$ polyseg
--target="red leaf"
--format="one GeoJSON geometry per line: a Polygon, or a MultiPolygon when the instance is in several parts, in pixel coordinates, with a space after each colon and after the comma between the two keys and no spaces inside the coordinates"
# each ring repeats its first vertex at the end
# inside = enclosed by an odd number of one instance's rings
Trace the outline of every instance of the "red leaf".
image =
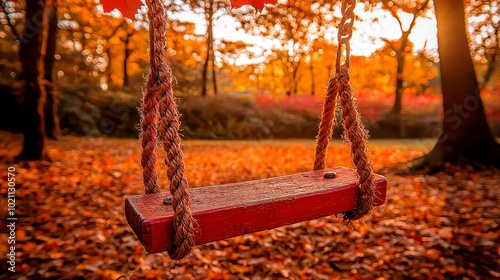
{"type": "Polygon", "coordinates": [[[231,0],[231,4],[233,7],[234,8],[238,8],[244,5],[250,5],[252,6],[259,11],[262,10],[265,4],[269,4],[273,5],[277,3],[277,0],[231,0]]]}
{"type": "Polygon", "coordinates": [[[110,12],[115,9],[117,9],[121,12],[122,16],[127,17],[131,19],[134,19],[137,11],[143,4],[140,0],[100,0],[101,3],[105,12],[110,12]]]}

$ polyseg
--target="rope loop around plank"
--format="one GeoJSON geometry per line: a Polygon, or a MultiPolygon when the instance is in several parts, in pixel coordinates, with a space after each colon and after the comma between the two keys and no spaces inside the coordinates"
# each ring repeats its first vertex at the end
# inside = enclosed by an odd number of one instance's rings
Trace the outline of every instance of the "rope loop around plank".
{"type": "Polygon", "coordinates": [[[368,133],[365,129],[362,123],[353,94],[354,91],[350,83],[350,40],[353,32],[355,0],[343,0],[341,9],[342,15],[338,33],[338,45],[336,61],[336,70],[333,76],[329,79],[326,96],[322,109],[321,120],[317,137],[317,141],[315,159],[313,170],[325,169],[325,163],[327,150],[335,121],[336,100],[340,97],[340,104],[344,130],[344,138],[349,142],[350,146],[351,159],[356,169],[358,176],[360,192],[360,197],[357,208],[343,214],[345,220],[357,220],[368,214],[372,211],[375,197],[375,188],[373,170],[369,161],[367,144],[368,138],[368,133]],[[342,58],[344,55],[344,62],[342,65],[342,58]]]}
{"type": "Polygon", "coordinates": [[[167,169],[167,176],[170,182],[169,189],[172,196],[172,205],[174,212],[173,226],[174,230],[174,248],[168,252],[170,257],[177,260],[181,259],[189,254],[194,243],[193,217],[189,205],[189,186],[184,174],[185,165],[183,160],[184,156],[181,147],[181,139],[179,134],[180,118],[172,86],[173,75],[170,67],[166,62],[166,24],[164,7],[160,0],[146,0],[148,11],[150,43],[150,60],[151,70],[148,76],[141,106],[141,131],[140,140],[143,151],[141,157],[141,164],[143,168],[143,180],[146,194],[160,192],[156,167],[157,156],[156,149],[158,137],[163,140],[163,147],[166,153],[165,162],[167,169]]]}

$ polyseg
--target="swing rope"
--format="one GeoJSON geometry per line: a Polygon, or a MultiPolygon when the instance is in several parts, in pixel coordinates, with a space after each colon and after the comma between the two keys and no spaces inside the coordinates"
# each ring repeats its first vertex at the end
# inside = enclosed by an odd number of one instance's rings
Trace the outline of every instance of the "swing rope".
{"type": "Polygon", "coordinates": [[[349,82],[350,76],[350,39],[352,36],[352,29],[354,22],[354,8],[356,4],[356,0],[344,0],[341,7],[342,17],[339,27],[338,38],[338,45],[336,61],[336,73],[329,79],[326,97],[322,109],[322,114],[317,139],[315,159],[313,169],[316,170],[324,169],[327,150],[332,133],[334,122],[337,96],[339,96],[344,130],[345,132],[343,137],[349,142],[351,157],[359,178],[360,196],[356,209],[347,212],[343,214],[345,220],[357,220],[368,214],[372,211],[375,197],[375,188],[373,171],[368,158],[368,150],[367,146],[368,134],[361,121],[357,106],[353,96],[353,88],[349,82]],[[341,65],[341,60],[345,50],[345,62],[341,65]]]}
{"type": "MultiPolygon", "coordinates": [[[[162,140],[166,156],[164,161],[167,168],[167,176],[170,182],[169,189],[172,196],[171,204],[174,210],[174,240],[173,249],[167,252],[172,259],[181,259],[189,254],[194,243],[193,217],[189,205],[188,183],[184,174],[185,167],[179,132],[180,124],[180,118],[172,86],[173,77],[171,68],[166,62],[166,29],[165,10],[160,0],[146,0],[148,10],[150,45],[150,58],[151,70],[148,76],[141,104],[140,142],[142,147],[141,164],[143,171],[143,181],[146,194],[161,192],[156,167],[157,156],[156,152],[157,138],[162,140]]],[[[336,61],[336,72],[329,80],[326,98],[323,107],[317,142],[314,170],[324,169],[325,165],[326,152],[331,137],[335,114],[336,100],[339,95],[344,123],[345,136],[350,143],[352,160],[358,173],[361,196],[357,209],[344,213],[344,219],[351,220],[357,220],[372,211],[374,198],[374,179],[373,172],[368,159],[367,143],[368,135],[361,122],[353,96],[353,90],[349,82],[350,76],[350,46],[349,41],[352,35],[352,28],[354,21],[354,12],[355,0],[344,0],[342,4],[342,17],[338,37],[339,44],[336,61]],[[345,63],[341,66],[341,59],[345,49],[345,63]]]]}
{"type": "Polygon", "coordinates": [[[174,210],[174,218],[173,222],[174,232],[174,247],[168,253],[172,259],[181,259],[189,254],[194,243],[193,219],[189,204],[188,183],[184,175],[185,166],[181,146],[181,139],[179,134],[180,118],[172,86],[173,75],[171,69],[166,62],[166,29],[165,10],[160,0],[147,0],[150,42],[150,57],[151,71],[148,76],[141,106],[141,132],[140,141],[143,149],[141,157],[141,164],[143,168],[143,179],[146,194],[160,192],[156,167],[157,157],[156,153],[157,137],[163,140],[163,148],[166,154],[165,161],[167,168],[167,176],[170,182],[169,189],[172,196],[172,206],[174,210]]]}

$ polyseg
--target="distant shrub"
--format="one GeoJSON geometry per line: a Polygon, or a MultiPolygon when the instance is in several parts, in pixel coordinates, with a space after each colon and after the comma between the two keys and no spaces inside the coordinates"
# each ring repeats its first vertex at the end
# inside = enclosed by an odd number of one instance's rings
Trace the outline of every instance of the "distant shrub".
{"type": "Polygon", "coordinates": [[[59,111],[61,122],[61,127],[64,133],[91,136],[135,137],[138,136],[137,124],[139,123],[139,114],[137,110],[139,103],[140,95],[131,93],[105,91],[89,89],[85,90],[66,89],[62,89],[62,99],[60,104],[59,111]]]}
{"type": "Polygon", "coordinates": [[[314,137],[318,119],[291,113],[281,109],[270,106],[256,106],[256,101],[249,100],[231,96],[209,96],[205,97],[193,96],[187,96],[182,98],[179,104],[179,109],[182,115],[181,121],[182,121],[183,134],[188,138],[217,139],[249,139],[314,137]]]}
{"type": "Polygon", "coordinates": [[[266,110],[278,109],[289,113],[301,115],[312,115],[319,116],[321,112],[322,99],[317,97],[313,95],[297,96],[283,96],[278,98],[274,98],[267,95],[257,95],[255,98],[255,104],[256,108],[266,110]]]}
{"type": "MultiPolygon", "coordinates": [[[[182,96],[178,103],[181,116],[181,133],[188,139],[258,139],[281,138],[312,138],[316,136],[323,99],[313,95],[292,97],[285,96],[276,98],[266,95],[259,95],[253,98],[224,95],[217,96],[182,96]]],[[[140,120],[139,109],[141,97],[140,92],[102,91],[97,88],[67,88],[60,88],[61,98],[59,111],[62,129],[65,134],[71,134],[91,136],[138,137],[138,125],[140,120]]],[[[393,101],[393,95],[368,89],[363,89],[355,94],[365,127],[370,130],[370,135],[375,138],[404,138],[435,137],[441,124],[442,114],[441,96],[426,94],[418,96],[414,95],[403,95],[403,104],[404,110],[401,118],[394,118],[386,113],[390,111],[393,101]]],[[[489,120],[496,135],[500,135],[500,90],[488,89],[481,94],[489,120]]],[[[20,89],[4,86],[0,88],[1,105],[4,116],[11,114],[20,115],[20,89]]],[[[0,129],[15,131],[21,131],[20,117],[14,121],[5,116],[0,124],[0,129]]],[[[333,134],[337,139],[343,131],[340,124],[334,130],[333,134]]],[[[340,117],[337,113],[337,122],[340,123],[340,117]]]]}

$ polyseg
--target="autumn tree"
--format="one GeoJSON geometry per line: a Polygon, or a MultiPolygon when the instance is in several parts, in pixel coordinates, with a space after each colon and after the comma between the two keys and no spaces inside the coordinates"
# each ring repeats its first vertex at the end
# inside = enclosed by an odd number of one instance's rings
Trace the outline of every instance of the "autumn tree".
{"type": "Polygon", "coordinates": [[[100,12],[96,12],[97,4],[95,0],[67,0],[60,6],[64,13],[64,18],[59,24],[61,30],[60,43],[60,69],[64,74],[63,82],[71,87],[79,85],[84,88],[101,87],[105,89],[110,85],[115,84],[122,86],[123,80],[116,77],[121,77],[123,62],[123,42],[119,39],[125,36],[117,36],[118,31],[126,30],[129,24],[124,18],[100,12]]]}
{"type": "Polygon", "coordinates": [[[262,13],[256,16],[251,16],[244,21],[244,26],[250,33],[280,42],[279,46],[275,46],[274,52],[271,57],[279,61],[283,65],[284,81],[288,86],[287,95],[296,95],[301,72],[301,67],[307,68],[307,62],[312,61],[311,58],[315,50],[318,50],[317,41],[323,38],[332,26],[336,19],[333,15],[333,11],[337,2],[325,0],[312,2],[290,0],[271,7],[267,7],[262,13]]]}
{"type": "Polygon", "coordinates": [[[61,78],[61,82],[72,85],[84,84],[89,85],[94,79],[94,64],[90,63],[98,48],[97,43],[94,39],[95,29],[98,29],[94,8],[97,5],[91,0],[68,0],[66,1],[61,1],[60,9],[63,13],[64,17],[59,23],[60,30],[59,41],[64,43],[60,45],[59,53],[60,57],[59,62],[59,71],[65,75],[61,78]]]}
{"type": "MultiPolygon", "coordinates": [[[[114,78],[113,66],[114,58],[118,56],[113,52],[115,46],[117,45],[113,43],[113,39],[120,29],[124,26],[129,26],[125,18],[120,21],[115,23],[115,26],[112,26],[114,20],[110,20],[106,22],[104,26],[110,27],[108,29],[102,28],[100,34],[101,41],[104,46],[103,48],[104,50],[103,56],[107,59],[103,72],[106,73],[106,84],[113,84],[114,78]]],[[[126,72],[124,68],[124,72],[126,72]]]]}
{"type": "MultiPolygon", "coordinates": [[[[44,115],[46,100],[46,89],[44,85],[45,72],[53,70],[44,66],[45,57],[48,52],[47,47],[56,46],[53,42],[48,42],[49,37],[48,32],[44,32],[44,26],[48,26],[49,19],[45,16],[44,8],[53,8],[57,4],[50,1],[26,1],[25,16],[25,23],[20,44],[19,53],[23,74],[25,81],[23,96],[22,115],[24,121],[23,130],[24,136],[22,152],[17,157],[18,160],[31,160],[48,159],[48,154],[46,148],[46,125],[44,115]]],[[[55,40],[55,35],[50,39],[55,40]]]]}
{"type": "Polygon", "coordinates": [[[365,6],[372,9],[376,8],[388,11],[392,17],[396,20],[399,29],[401,33],[401,37],[393,40],[382,37],[381,39],[383,40],[393,53],[396,60],[395,70],[395,79],[394,102],[391,112],[395,115],[400,115],[402,108],[402,97],[404,89],[404,80],[403,75],[407,56],[411,53],[412,49],[411,43],[409,37],[415,26],[418,18],[425,16],[429,7],[430,0],[409,1],[401,0],[374,0],[369,1],[371,6],[365,6]],[[411,16],[411,20],[407,23],[404,21],[405,15],[411,16]]]}
{"type": "Polygon", "coordinates": [[[201,85],[201,95],[206,96],[208,92],[208,87],[209,71],[210,73],[212,81],[213,93],[216,95],[218,91],[217,87],[216,60],[215,40],[213,30],[215,21],[223,14],[227,14],[227,10],[229,6],[229,3],[219,0],[209,0],[205,1],[201,0],[190,0],[185,2],[189,5],[191,10],[198,14],[204,15],[206,24],[205,43],[204,50],[205,48],[204,61],[202,70],[201,85]]]}
{"type": "Polygon", "coordinates": [[[57,0],[53,0],[45,2],[52,7],[50,7],[47,15],[48,19],[47,21],[48,25],[46,30],[45,50],[43,65],[44,85],[47,99],[44,108],[44,113],[47,136],[53,139],[58,139],[62,136],[58,112],[59,102],[59,95],[57,89],[57,82],[56,75],[54,75],[54,65],[57,45],[58,21],[58,7],[57,0]]]}
{"type": "MultiPolygon", "coordinates": [[[[398,63],[394,58],[394,50],[389,44],[385,44],[383,47],[377,50],[368,58],[371,62],[366,69],[369,73],[365,73],[364,69],[357,69],[360,74],[364,74],[362,79],[363,87],[369,87],[371,83],[373,88],[380,89],[385,92],[394,93],[393,78],[397,76],[400,81],[403,81],[402,88],[399,89],[402,95],[409,91],[418,94],[425,93],[430,81],[438,76],[437,63],[426,53],[425,49],[414,52],[408,52],[404,58],[404,68],[402,73],[397,74],[401,69],[397,67],[398,63]]],[[[409,42],[408,45],[410,49],[414,48],[413,42],[409,42]]]]}
{"type": "Polygon", "coordinates": [[[490,1],[470,0],[466,2],[466,12],[467,20],[470,26],[470,43],[473,56],[476,60],[485,65],[485,70],[479,75],[480,83],[480,87],[483,88],[487,85],[500,65],[500,31],[499,27],[500,23],[500,19],[498,16],[500,5],[498,1],[490,1]]]}
{"type": "Polygon", "coordinates": [[[20,76],[25,80],[22,101],[22,118],[24,138],[22,152],[17,156],[17,160],[28,160],[47,159],[48,155],[45,148],[46,136],[57,139],[60,135],[60,129],[57,111],[58,105],[56,86],[56,80],[53,74],[54,57],[56,48],[58,24],[57,10],[58,4],[57,1],[26,1],[24,16],[24,26],[21,36],[16,28],[20,21],[14,22],[7,8],[21,5],[12,1],[0,3],[5,14],[7,23],[12,33],[19,43],[19,55],[22,72],[20,76]]]}
{"type": "Polygon", "coordinates": [[[99,9],[98,2],[91,0],[67,0],[62,3],[60,7],[64,14],[64,18],[59,22],[60,29],[59,46],[59,70],[62,74],[61,81],[67,87],[81,87],[84,92],[89,88],[99,87],[104,90],[115,87],[127,87],[132,88],[135,84],[138,88],[138,77],[147,71],[145,62],[147,58],[147,25],[144,17],[145,9],[141,9],[136,18],[132,19],[123,17],[116,13],[104,13],[99,9]],[[127,75],[123,74],[126,70],[127,75]]]}
{"type": "MultiPolygon", "coordinates": [[[[106,75],[105,79],[109,86],[123,86],[133,88],[131,77],[141,77],[148,67],[148,25],[147,10],[143,5],[136,14],[131,11],[124,17],[116,17],[111,14],[96,13],[93,20],[98,20],[92,36],[98,43],[98,49],[104,49],[102,56],[106,61],[103,68],[106,75]]],[[[190,94],[199,90],[201,67],[204,60],[204,36],[195,34],[196,24],[179,18],[178,14],[190,11],[192,7],[176,1],[164,1],[167,24],[166,38],[167,36],[167,61],[172,68],[177,81],[174,85],[177,93],[190,94]]],[[[113,1],[106,2],[107,12],[113,9],[107,5],[113,5],[113,1]]],[[[94,56],[99,56],[98,52],[94,56]]]]}
{"type": "MultiPolygon", "coordinates": [[[[57,42],[58,22],[58,3],[55,1],[46,1],[42,3],[46,16],[40,24],[46,24],[46,28],[42,28],[40,38],[46,38],[40,42],[43,62],[41,67],[43,68],[41,80],[46,97],[44,108],[44,116],[45,128],[47,136],[54,139],[58,139],[61,135],[58,113],[58,107],[59,101],[56,78],[53,74],[53,68],[57,42]]],[[[25,18],[18,18],[17,15],[22,14],[23,7],[21,3],[11,1],[5,2],[1,1],[0,4],[4,13],[7,25],[16,41],[13,47],[18,51],[19,55],[23,44],[26,43],[26,39],[22,37],[16,27],[28,24],[33,24],[28,22],[22,22],[25,18]],[[19,50],[17,47],[19,42],[19,50]]],[[[26,68],[22,64],[22,73],[18,77],[24,77],[24,71],[26,68]]],[[[42,18],[36,20],[38,23],[42,18]]]]}
{"type": "MultiPolygon", "coordinates": [[[[110,31],[103,27],[100,35],[105,46],[107,62],[106,68],[108,73],[108,82],[115,82],[117,75],[114,73],[121,70],[119,77],[122,77],[120,85],[124,88],[128,89],[132,89],[131,78],[143,75],[147,67],[144,67],[148,59],[148,50],[149,45],[148,38],[148,27],[147,10],[143,6],[138,12],[133,19],[126,17],[120,18],[121,22],[115,25],[110,31]]],[[[109,14],[108,18],[102,17],[103,21],[109,20],[109,14]]],[[[142,78],[140,83],[142,86],[142,78]]]]}
{"type": "Polygon", "coordinates": [[[219,73],[218,88],[220,93],[245,94],[262,91],[264,86],[268,89],[272,88],[272,83],[261,84],[261,79],[259,79],[262,69],[266,67],[266,64],[261,62],[254,63],[250,62],[259,56],[258,52],[249,51],[249,49],[256,46],[246,41],[240,40],[236,41],[221,39],[217,47],[219,55],[219,73]]]}
{"type": "Polygon", "coordinates": [[[135,34],[137,30],[135,29],[133,25],[128,25],[124,33],[124,35],[120,40],[123,42],[124,46],[123,70],[123,87],[129,87],[129,86],[128,63],[131,55],[134,49],[131,45],[132,41],[131,39],[134,34],[135,34]]]}
{"type": "Polygon", "coordinates": [[[204,36],[195,34],[196,23],[175,19],[169,18],[167,29],[167,49],[169,53],[167,60],[175,75],[177,83],[174,85],[176,89],[176,93],[188,94],[193,95],[198,95],[200,91],[201,78],[200,74],[205,60],[203,48],[206,44],[204,36]]]}
{"type": "Polygon", "coordinates": [[[442,85],[443,103],[443,130],[436,145],[429,154],[415,160],[412,170],[430,173],[443,169],[446,163],[471,163],[475,165],[492,165],[500,168],[500,145],[495,139],[487,121],[473,64],[468,43],[465,22],[464,2],[460,0],[435,0],[434,3],[437,21],[438,33],[437,32],[442,85]]]}
{"type": "Polygon", "coordinates": [[[311,52],[306,58],[306,63],[308,64],[308,68],[310,76],[309,78],[311,82],[310,85],[310,90],[311,95],[315,95],[319,92],[324,92],[324,85],[331,75],[334,64],[334,59],[336,55],[337,46],[329,42],[323,37],[324,33],[322,36],[314,36],[311,48],[311,52]],[[318,85],[320,85],[321,89],[317,89],[318,85]],[[327,75],[322,75],[324,73],[327,75]],[[318,78],[322,76],[322,78],[318,78]]]}
{"type": "Polygon", "coordinates": [[[206,57],[203,65],[202,80],[202,90],[201,95],[206,97],[207,93],[207,88],[208,68],[211,61],[212,68],[212,79],[213,91],[216,96],[217,94],[217,83],[215,62],[214,41],[213,30],[215,6],[215,0],[209,0],[205,2],[205,15],[207,23],[206,46],[206,57]]]}

